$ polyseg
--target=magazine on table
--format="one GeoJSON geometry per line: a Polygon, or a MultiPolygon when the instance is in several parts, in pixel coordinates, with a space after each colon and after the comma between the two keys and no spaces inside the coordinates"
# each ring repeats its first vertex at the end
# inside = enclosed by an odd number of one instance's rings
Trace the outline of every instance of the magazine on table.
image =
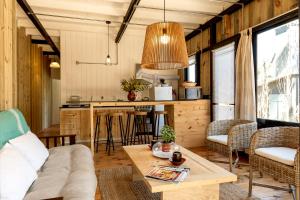
{"type": "Polygon", "coordinates": [[[180,182],[184,181],[187,176],[188,176],[190,169],[188,168],[181,167],[163,166],[157,166],[150,170],[145,177],[150,178],[156,179],[164,181],[176,182],[180,182]]]}

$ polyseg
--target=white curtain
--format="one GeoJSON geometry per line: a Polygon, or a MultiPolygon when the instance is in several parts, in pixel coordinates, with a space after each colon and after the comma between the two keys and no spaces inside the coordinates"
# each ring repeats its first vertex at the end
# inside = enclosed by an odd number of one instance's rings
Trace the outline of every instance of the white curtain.
{"type": "Polygon", "coordinates": [[[254,68],[253,56],[252,37],[252,29],[241,31],[241,35],[236,55],[236,80],[235,103],[235,119],[243,119],[256,121],[256,112],[255,91],[254,68]]]}

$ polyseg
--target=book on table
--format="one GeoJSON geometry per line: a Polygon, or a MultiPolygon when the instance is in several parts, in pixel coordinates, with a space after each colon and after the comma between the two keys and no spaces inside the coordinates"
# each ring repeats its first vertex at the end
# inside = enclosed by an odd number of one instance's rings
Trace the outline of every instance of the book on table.
{"type": "Polygon", "coordinates": [[[182,167],[164,166],[157,166],[150,170],[145,177],[150,178],[156,179],[164,181],[177,182],[183,182],[188,175],[190,170],[189,168],[182,167]]]}

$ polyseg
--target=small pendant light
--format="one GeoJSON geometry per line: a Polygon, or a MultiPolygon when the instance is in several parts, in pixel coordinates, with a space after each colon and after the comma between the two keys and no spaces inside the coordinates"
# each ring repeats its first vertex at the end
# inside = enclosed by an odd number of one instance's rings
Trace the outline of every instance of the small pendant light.
{"type": "Polygon", "coordinates": [[[186,45],[183,26],[181,24],[174,22],[165,22],[165,0],[164,1],[164,21],[152,24],[147,26],[144,44],[141,68],[145,68],[158,70],[179,69],[188,67],[188,58],[186,45]]]}
{"type": "Polygon", "coordinates": [[[50,66],[50,68],[60,68],[60,64],[59,63],[56,59],[56,57],[51,61],[50,66]]]}
{"type": "Polygon", "coordinates": [[[106,21],[106,23],[108,26],[108,33],[107,38],[108,50],[108,54],[107,55],[105,64],[107,65],[111,65],[112,63],[111,62],[111,58],[109,52],[109,26],[111,23],[111,21],[106,21]]]}

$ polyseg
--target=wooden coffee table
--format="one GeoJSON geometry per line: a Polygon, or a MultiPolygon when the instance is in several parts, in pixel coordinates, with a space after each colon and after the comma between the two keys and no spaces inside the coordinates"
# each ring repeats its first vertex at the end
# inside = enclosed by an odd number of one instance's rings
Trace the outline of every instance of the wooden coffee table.
{"type": "Polygon", "coordinates": [[[169,160],[160,159],[153,156],[147,145],[136,145],[132,146],[125,146],[123,147],[133,164],[133,180],[143,180],[146,184],[151,192],[154,193],[161,192],[161,199],[166,200],[215,200],[219,199],[219,183],[232,182],[237,180],[237,176],[192,152],[182,147],[180,149],[186,161],[183,165],[190,168],[190,175],[186,178],[184,182],[178,183],[166,182],[149,178],[145,178],[145,176],[149,170],[158,165],[170,165],[169,160]]]}

